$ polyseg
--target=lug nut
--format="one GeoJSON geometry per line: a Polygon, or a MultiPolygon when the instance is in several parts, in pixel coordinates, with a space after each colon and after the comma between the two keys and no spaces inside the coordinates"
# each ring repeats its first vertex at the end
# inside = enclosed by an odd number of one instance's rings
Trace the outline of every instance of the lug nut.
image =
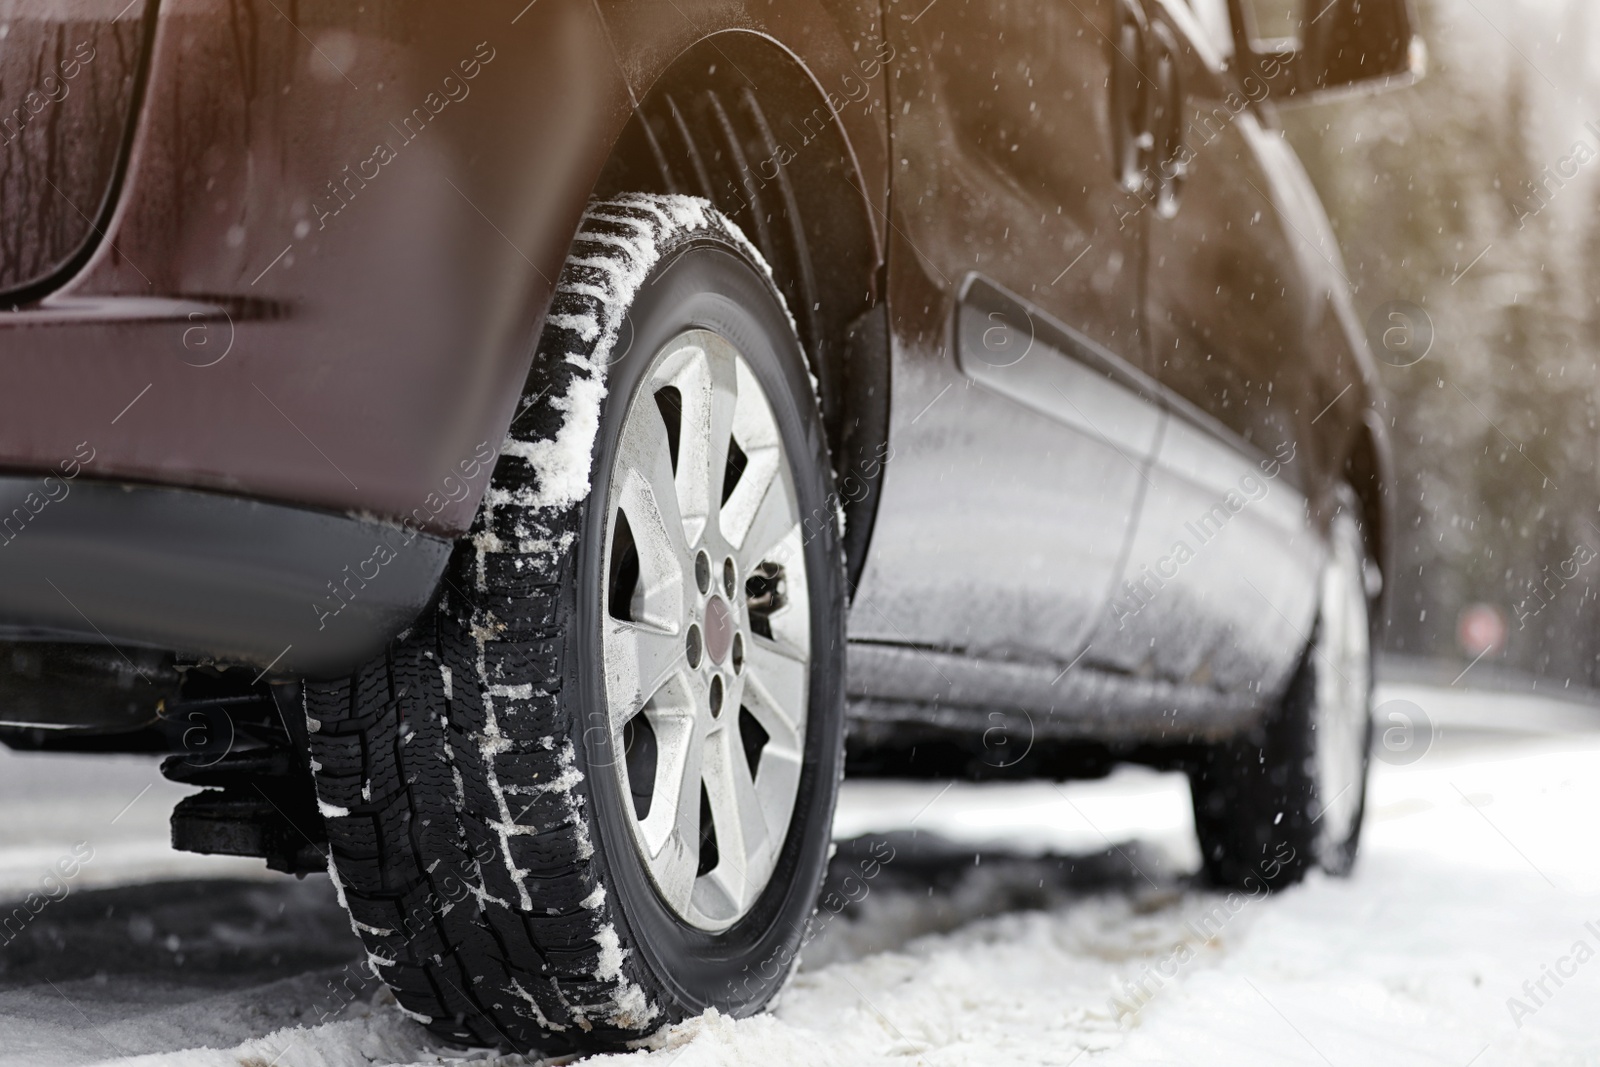
{"type": "Polygon", "coordinates": [[[732,667],[736,674],[742,673],[745,651],[742,633],[736,633],[733,639],[731,654],[732,667]]]}
{"type": "Polygon", "coordinates": [[[702,659],[703,641],[701,632],[698,624],[691,624],[688,629],[686,639],[686,654],[690,668],[698,668],[702,659]]]}
{"type": "Polygon", "coordinates": [[[695,561],[695,575],[696,583],[700,593],[704,595],[709,592],[711,577],[711,567],[708,555],[702,550],[697,555],[695,561]]]}
{"type": "Polygon", "coordinates": [[[736,570],[734,562],[731,557],[725,559],[723,571],[723,583],[725,596],[731,601],[735,599],[736,577],[736,570]]]}
{"type": "Polygon", "coordinates": [[[723,684],[720,675],[715,675],[712,680],[710,688],[710,706],[713,716],[719,716],[723,702],[723,684]]]}

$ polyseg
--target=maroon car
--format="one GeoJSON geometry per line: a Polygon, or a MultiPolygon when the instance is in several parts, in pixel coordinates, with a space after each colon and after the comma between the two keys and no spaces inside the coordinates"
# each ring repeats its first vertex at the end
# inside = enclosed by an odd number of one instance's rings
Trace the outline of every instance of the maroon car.
{"type": "Polygon", "coordinates": [[[1414,78],[1422,57],[1405,0],[1067,0],[721,3],[111,0],[10,0],[0,13],[0,739],[17,748],[163,752],[167,776],[203,787],[174,812],[174,845],[330,874],[377,971],[407,1010],[449,1040],[555,1051],[620,1047],[708,1007],[739,1016],[761,1008],[792,971],[818,897],[841,774],[1088,776],[1130,759],[1189,773],[1207,877],[1220,885],[1273,888],[1352,864],[1363,810],[1373,640],[1386,539],[1387,454],[1371,366],[1326,218],[1275,121],[1280,106],[1414,78]]]}

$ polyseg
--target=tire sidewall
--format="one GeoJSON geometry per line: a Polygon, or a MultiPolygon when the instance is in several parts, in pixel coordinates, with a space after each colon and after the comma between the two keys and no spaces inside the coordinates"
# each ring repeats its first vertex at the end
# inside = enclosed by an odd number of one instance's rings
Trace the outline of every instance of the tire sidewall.
{"type": "Polygon", "coordinates": [[[842,758],[844,650],[844,593],[842,554],[835,520],[832,475],[815,394],[791,320],[762,268],[733,242],[699,232],[668,248],[634,298],[619,336],[625,349],[610,366],[575,559],[576,575],[568,587],[575,627],[564,678],[583,721],[575,725],[596,852],[613,922],[620,922],[623,946],[636,950],[650,983],[670,996],[669,1016],[686,1017],[712,1007],[737,1017],[757,1011],[773,996],[792,967],[825,869],[842,758]],[[601,639],[604,541],[612,466],[624,419],[654,357],[668,341],[689,329],[707,329],[727,339],[742,354],[765,391],[788,455],[800,512],[812,616],[807,718],[802,771],[788,831],[769,883],[748,912],[729,929],[714,934],[688,925],[661,899],[636,848],[631,827],[631,803],[622,793],[608,718],[601,639]]]}
{"type": "MultiPolygon", "coordinates": [[[[1364,823],[1373,736],[1372,699],[1374,688],[1375,603],[1372,597],[1366,594],[1363,577],[1365,568],[1373,565],[1372,553],[1368,547],[1358,501],[1353,491],[1341,485],[1335,497],[1335,514],[1330,523],[1328,533],[1330,552],[1337,550],[1337,539],[1349,539],[1357,569],[1357,580],[1362,582],[1361,594],[1357,599],[1364,609],[1368,642],[1367,649],[1365,705],[1366,712],[1362,734],[1360,768],[1356,782],[1351,786],[1357,793],[1350,832],[1342,841],[1319,835],[1317,842],[1318,862],[1324,871],[1339,876],[1350,874],[1357,856],[1362,827],[1364,823]]],[[[1316,745],[1319,741],[1308,720],[1305,726],[1308,747],[1316,745]]],[[[1313,655],[1309,661],[1313,672],[1329,669],[1313,655]]],[[[1315,787],[1320,791],[1330,788],[1332,784],[1318,780],[1315,787]]],[[[1321,639],[1321,621],[1315,638],[1321,639]]],[[[1325,803],[1319,795],[1317,804],[1325,803]]]]}

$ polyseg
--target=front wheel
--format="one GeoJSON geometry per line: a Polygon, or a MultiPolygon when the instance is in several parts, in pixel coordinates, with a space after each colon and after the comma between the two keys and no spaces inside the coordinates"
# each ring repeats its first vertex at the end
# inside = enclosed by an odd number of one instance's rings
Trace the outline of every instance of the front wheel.
{"type": "Polygon", "coordinates": [[[561,279],[528,383],[528,397],[555,397],[529,407],[506,442],[472,534],[456,551],[438,607],[351,680],[308,687],[307,707],[318,792],[329,830],[332,872],[376,968],[404,1008],[455,1041],[551,1051],[614,1049],[709,1007],[742,1016],[767,1004],[790,972],[824,872],[842,760],[844,575],[822,419],[794,327],[758,253],[703,200],[633,196],[591,206],[561,279]]]}
{"type": "Polygon", "coordinates": [[[1335,875],[1348,874],[1355,860],[1363,817],[1371,733],[1372,653],[1369,578],[1377,577],[1362,534],[1354,492],[1344,489],[1331,525],[1328,556],[1322,577],[1317,621],[1307,650],[1281,704],[1250,732],[1207,748],[1189,774],[1204,874],[1213,885],[1251,891],[1280,889],[1299,881],[1315,865],[1335,875]]]}

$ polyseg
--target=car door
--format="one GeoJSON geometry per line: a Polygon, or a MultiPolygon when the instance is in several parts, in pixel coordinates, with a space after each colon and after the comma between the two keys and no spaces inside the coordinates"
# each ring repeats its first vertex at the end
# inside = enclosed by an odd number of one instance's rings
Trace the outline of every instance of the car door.
{"type": "Polygon", "coordinates": [[[1150,374],[1161,384],[1171,416],[1162,437],[1122,582],[1107,608],[1107,624],[1089,659],[1098,664],[1168,682],[1201,686],[1242,699],[1284,678],[1308,639],[1322,548],[1310,528],[1304,491],[1303,420],[1313,417],[1305,343],[1311,296],[1306,258],[1338,253],[1309,245],[1295,228],[1283,168],[1293,159],[1277,131],[1268,128],[1275,73],[1232,57],[1227,0],[1146,0],[1151,32],[1144,60],[1152,82],[1150,182],[1138,208],[1147,221],[1148,261],[1146,312],[1150,374]]]}
{"type": "MultiPolygon", "coordinates": [[[[1107,0],[890,0],[886,7],[893,172],[889,285],[894,378],[891,447],[869,561],[855,598],[849,632],[857,643],[950,651],[971,657],[1053,665],[1069,661],[1083,647],[1117,577],[1162,415],[1133,370],[1141,349],[1139,286],[1142,219],[1123,219],[1112,146],[1129,131],[1114,129],[1110,86],[1119,6],[1107,0]]],[[[868,669],[853,687],[870,690],[880,677],[868,669]]]]}

